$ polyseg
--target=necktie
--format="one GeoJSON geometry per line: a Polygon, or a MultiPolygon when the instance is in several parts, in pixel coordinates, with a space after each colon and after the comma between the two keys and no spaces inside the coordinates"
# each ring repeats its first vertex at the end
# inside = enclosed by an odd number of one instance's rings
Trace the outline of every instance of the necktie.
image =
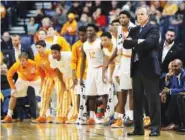
{"type": "Polygon", "coordinates": [[[142,32],[143,28],[143,27],[140,26],[140,34],[142,32]]]}

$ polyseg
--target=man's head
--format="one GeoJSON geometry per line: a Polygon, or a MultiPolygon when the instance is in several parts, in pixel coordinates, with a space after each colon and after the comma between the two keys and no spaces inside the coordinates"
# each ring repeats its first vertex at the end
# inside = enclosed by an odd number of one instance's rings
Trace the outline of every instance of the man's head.
{"type": "Polygon", "coordinates": [[[7,65],[5,64],[1,64],[1,73],[2,75],[6,75],[6,74],[8,70],[7,65]]]}
{"type": "Polygon", "coordinates": [[[165,41],[169,44],[173,43],[175,39],[176,35],[175,34],[175,30],[173,29],[168,29],[165,36],[166,40],[165,41]]]}
{"type": "Polygon", "coordinates": [[[183,65],[182,61],[178,59],[174,59],[176,60],[172,61],[172,69],[175,75],[177,75],[181,72],[183,65]]]}
{"type": "Polygon", "coordinates": [[[75,15],[73,13],[69,13],[68,16],[68,21],[71,22],[75,19],[75,15]]]}
{"type": "Polygon", "coordinates": [[[10,36],[9,32],[5,31],[7,32],[4,32],[2,37],[5,42],[8,42],[10,40],[10,36]]]}
{"type": "Polygon", "coordinates": [[[117,27],[121,24],[120,23],[118,19],[116,19],[111,22],[111,26],[116,27],[117,27]]]}
{"type": "Polygon", "coordinates": [[[55,44],[51,46],[51,52],[53,59],[61,60],[60,59],[61,55],[60,50],[61,52],[61,47],[57,44],[55,44]]]}
{"type": "Polygon", "coordinates": [[[88,38],[90,39],[96,36],[96,32],[97,33],[99,29],[98,28],[95,24],[89,23],[91,24],[88,24],[86,29],[87,37],[88,38]]]}
{"type": "Polygon", "coordinates": [[[87,38],[86,33],[86,26],[80,26],[78,30],[78,35],[79,39],[83,42],[85,42],[87,38]]]}
{"type": "Polygon", "coordinates": [[[128,26],[128,25],[130,21],[131,16],[129,12],[127,11],[121,11],[119,14],[119,21],[122,26],[128,26]]]}
{"type": "Polygon", "coordinates": [[[24,52],[23,52],[18,56],[20,63],[21,67],[25,68],[27,64],[28,60],[28,54],[24,52]]]}
{"type": "Polygon", "coordinates": [[[21,41],[20,36],[18,35],[13,35],[11,36],[12,40],[12,43],[14,47],[18,47],[20,45],[21,41]]]}
{"type": "Polygon", "coordinates": [[[54,36],[56,33],[56,31],[54,27],[52,26],[51,25],[48,29],[47,34],[49,36],[54,36]]]}
{"type": "Polygon", "coordinates": [[[48,28],[51,24],[51,22],[50,18],[46,17],[42,19],[42,26],[44,29],[48,29],[48,28]]]}
{"type": "Polygon", "coordinates": [[[47,34],[46,30],[42,29],[41,28],[38,32],[38,39],[41,40],[45,40],[47,35],[47,34]]]}
{"type": "Polygon", "coordinates": [[[112,40],[112,37],[110,33],[108,32],[103,32],[101,36],[101,45],[106,48],[110,46],[112,43],[111,38],[112,40]]]}
{"type": "Polygon", "coordinates": [[[39,40],[35,45],[39,54],[43,54],[45,50],[46,46],[46,45],[45,41],[41,40],[39,40]]]}
{"type": "Polygon", "coordinates": [[[137,18],[137,22],[140,23],[138,24],[142,26],[146,24],[149,20],[150,11],[148,7],[146,6],[142,6],[138,8],[137,8],[136,12],[137,18]]]}

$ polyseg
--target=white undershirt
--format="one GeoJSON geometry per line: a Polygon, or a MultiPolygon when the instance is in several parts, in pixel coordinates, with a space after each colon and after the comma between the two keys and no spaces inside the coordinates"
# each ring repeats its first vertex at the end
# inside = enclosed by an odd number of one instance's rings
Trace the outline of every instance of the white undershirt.
{"type": "Polygon", "coordinates": [[[15,53],[15,57],[16,61],[18,61],[18,57],[21,53],[21,45],[20,43],[18,48],[17,50],[14,46],[15,53]]]}
{"type": "Polygon", "coordinates": [[[162,62],[163,62],[167,54],[171,48],[174,44],[174,42],[167,46],[166,43],[166,41],[163,46],[165,47],[163,47],[162,58],[162,62]]]}

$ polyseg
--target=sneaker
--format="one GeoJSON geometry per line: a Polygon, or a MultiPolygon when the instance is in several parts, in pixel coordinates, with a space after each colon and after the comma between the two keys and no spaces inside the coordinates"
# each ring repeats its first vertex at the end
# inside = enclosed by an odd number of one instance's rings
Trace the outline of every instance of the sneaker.
{"type": "Polygon", "coordinates": [[[148,128],[151,124],[150,117],[146,116],[144,119],[144,128],[148,128]]]}
{"type": "Polygon", "coordinates": [[[128,127],[131,126],[133,126],[134,122],[134,121],[129,119],[129,117],[124,121],[124,125],[128,127]]]}
{"type": "Polygon", "coordinates": [[[38,117],[37,119],[33,120],[32,119],[32,123],[46,123],[46,117],[40,117],[42,116],[38,117]]]}
{"type": "Polygon", "coordinates": [[[115,121],[116,120],[112,117],[108,118],[105,118],[103,124],[105,126],[111,126],[115,121]]]}
{"type": "Polygon", "coordinates": [[[72,116],[65,122],[70,124],[72,123],[75,123],[77,121],[78,117],[78,115],[73,115],[75,116],[72,116]]]}
{"type": "Polygon", "coordinates": [[[47,117],[46,118],[46,122],[48,123],[52,123],[53,121],[53,117],[49,116],[47,117]]]}
{"type": "Polygon", "coordinates": [[[64,117],[56,117],[55,123],[60,124],[65,123],[64,117]]]}
{"type": "Polygon", "coordinates": [[[95,125],[95,120],[93,118],[89,118],[86,122],[86,124],[91,125],[95,125]]]}
{"type": "Polygon", "coordinates": [[[11,117],[7,115],[1,122],[2,123],[12,123],[12,117],[11,117]]]}
{"type": "Polygon", "coordinates": [[[112,128],[116,128],[123,127],[123,122],[121,118],[120,118],[116,120],[115,123],[114,122],[111,126],[112,128]]]}

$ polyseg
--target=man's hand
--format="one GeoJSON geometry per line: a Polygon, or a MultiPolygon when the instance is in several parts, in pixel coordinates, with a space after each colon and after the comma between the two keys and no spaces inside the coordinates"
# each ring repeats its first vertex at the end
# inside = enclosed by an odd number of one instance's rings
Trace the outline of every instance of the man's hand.
{"type": "Polygon", "coordinates": [[[75,89],[74,88],[78,83],[78,82],[77,78],[74,78],[73,81],[73,86],[72,84],[71,89],[75,89]]]}
{"type": "Polygon", "coordinates": [[[17,92],[16,89],[12,89],[14,90],[11,90],[11,96],[16,97],[17,92]]]}
{"type": "Polygon", "coordinates": [[[146,40],[144,39],[138,39],[138,44],[142,43],[142,42],[146,40]]]}
{"type": "Polygon", "coordinates": [[[161,94],[161,101],[162,103],[166,103],[166,98],[167,100],[166,94],[161,94]]]}
{"type": "Polygon", "coordinates": [[[170,89],[169,89],[165,87],[162,92],[164,94],[169,94],[170,93],[170,89]]]}
{"type": "Polygon", "coordinates": [[[172,75],[173,77],[173,73],[171,72],[166,74],[165,81],[169,80],[172,75]]]}

